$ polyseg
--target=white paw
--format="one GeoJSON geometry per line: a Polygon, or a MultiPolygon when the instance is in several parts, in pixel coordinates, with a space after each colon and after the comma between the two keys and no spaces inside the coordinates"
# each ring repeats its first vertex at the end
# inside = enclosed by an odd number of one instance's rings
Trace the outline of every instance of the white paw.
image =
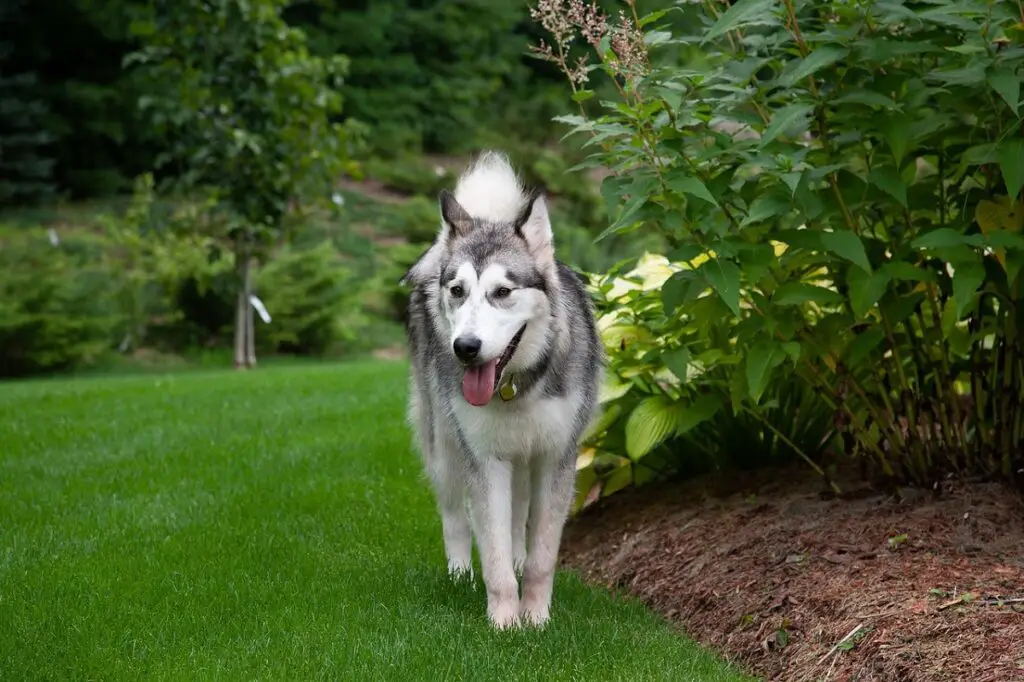
{"type": "Polygon", "coordinates": [[[514,553],[513,564],[514,571],[517,578],[522,578],[526,561],[526,554],[525,550],[520,553],[518,552],[514,553]]]}
{"type": "Polygon", "coordinates": [[[520,623],[520,617],[518,605],[513,599],[488,608],[488,615],[492,626],[498,630],[505,630],[519,627],[520,623]]]}
{"type": "Polygon", "coordinates": [[[449,562],[448,569],[449,578],[454,584],[470,583],[472,584],[474,580],[474,574],[472,566],[466,564],[454,562],[449,562]]]}
{"type": "Polygon", "coordinates": [[[531,604],[524,602],[522,608],[521,618],[524,625],[535,627],[543,628],[550,618],[549,611],[549,606],[546,604],[531,604]]]}

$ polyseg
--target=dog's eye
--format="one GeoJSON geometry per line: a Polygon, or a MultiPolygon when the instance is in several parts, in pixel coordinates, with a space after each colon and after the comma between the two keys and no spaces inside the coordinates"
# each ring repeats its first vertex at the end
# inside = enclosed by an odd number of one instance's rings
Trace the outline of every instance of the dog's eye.
{"type": "Polygon", "coordinates": [[[460,285],[456,285],[450,288],[450,293],[453,297],[457,298],[461,298],[464,293],[463,287],[460,285]]]}
{"type": "Polygon", "coordinates": [[[511,290],[507,287],[500,287],[494,291],[493,296],[498,299],[503,299],[507,297],[511,294],[511,290]]]}

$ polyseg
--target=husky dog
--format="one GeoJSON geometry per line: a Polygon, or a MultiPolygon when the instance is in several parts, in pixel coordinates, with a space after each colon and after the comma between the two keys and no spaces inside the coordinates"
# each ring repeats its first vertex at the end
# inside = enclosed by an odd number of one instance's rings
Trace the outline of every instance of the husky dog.
{"type": "Polygon", "coordinates": [[[475,535],[487,596],[487,611],[491,624],[500,630],[521,624],[541,626],[548,621],[557,557],[563,529],[575,494],[575,464],[579,440],[593,417],[604,360],[590,300],[578,275],[555,258],[552,229],[543,192],[526,192],[505,155],[486,151],[459,177],[454,193],[439,193],[441,223],[437,239],[402,279],[411,289],[406,328],[411,354],[409,418],[438,502],[449,574],[472,579],[472,542],[475,535]],[[516,574],[524,580],[521,600],[516,574]]]}

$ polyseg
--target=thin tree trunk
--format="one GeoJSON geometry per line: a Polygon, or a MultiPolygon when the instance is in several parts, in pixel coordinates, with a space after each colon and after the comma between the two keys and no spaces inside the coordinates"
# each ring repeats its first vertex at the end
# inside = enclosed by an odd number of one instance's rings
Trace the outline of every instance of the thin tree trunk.
{"type": "Polygon", "coordinates": [[[253,293],[252,278],[252,265],[251,261],[247,260],[245,268],[245,280],[246,340],[246,366],[250,368],[255,367],[256,363],[255,343],[254,310],[251,301],[251,297],[253,293]]]}
{"type": "Polygon", "coordinates": [[[245,367],[246,351],[246,332],[245,309],[247,306],[245,299],[244,291],[239,291],[237,298],[236,305],[235,339],[234,346],[234,364],[237,370],[245,367]]]}
{"type": "Polygon", "coordinates": [[[247,293],[249,278],[249,269],[248,248],[244,245],[236,245],[236,271],[238,275],[238,283],[239,287],[236,306],[234,357],[235,368],[240,369],[247,366],[248,345],[249,313],[251,309],[247,293]]]}

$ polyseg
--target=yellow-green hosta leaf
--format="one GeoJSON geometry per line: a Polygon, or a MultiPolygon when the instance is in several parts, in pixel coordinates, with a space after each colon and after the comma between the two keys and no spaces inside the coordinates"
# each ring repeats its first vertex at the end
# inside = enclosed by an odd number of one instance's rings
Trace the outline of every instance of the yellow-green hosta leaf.
{"type": "Polygon", "coordinates": [[[619,381],[614,375],[609,375],[599,388],[598,402],[601,404],[620,398],[628,392],[632,386],[632,383],[619,381]]]}
{"type": "Polygon", "coordinates": [[[702,395],[689,404],[670,400],[660,396],[647,398],[636,406],[627,421],[625,428],[627,454],[631,460],[637,461],[667,439],[670,435],[682,435],[714,416],[723,404],[719,395],[702,395]]]}
{"type": "Polygon", "coordinates": [[[649,340],[651,336],[650,332],[645,328],[637,325],[625,324],[613,324],[600,332],[604,345],[609,348],[621,347],[622,344],[631,344],[636,341],[642,341],[649,340]]]}
{"type": "Polygon", "coordinates": [[[588,467],[593,463],[596,455],[596,449],[591,447],[582,448],[578,454],[576,462],[576,470],[579,471],[588,467]]]}
{"type": "Polygon", "coordinates": [[[633,481],[633,469],[630,463],[626,462],[621,466],[613,470],[606,478],[601,493],[602,497],[606,497],[630,485],[633,481]]]}
{"type": "Polygon", "coordinates": [[[575,483],[577,492],[573,508],[574,513],[579,511],[585,506],[593,488],[599,484],[597,473],[590,467],[580,470],[576,477],[575,483]]]}
{"type": "Polygon", "coordinates": [[[632,411],[625,425],[626,447],[627,453],[631,460],[637,461],[668,438],[676,429],[678,418],[678,406],[662,397],[650,397],[640,402],[632,411]]]}
{"type": "Polygon", "coordinates": [[[623,409],[620,404],[616,404],[604,409],[599,417],[590,424],[583,437],[581,442],[589,443],[591,439],[601,434],[609,428],[619,417],[622,413],[623,409]]]}

